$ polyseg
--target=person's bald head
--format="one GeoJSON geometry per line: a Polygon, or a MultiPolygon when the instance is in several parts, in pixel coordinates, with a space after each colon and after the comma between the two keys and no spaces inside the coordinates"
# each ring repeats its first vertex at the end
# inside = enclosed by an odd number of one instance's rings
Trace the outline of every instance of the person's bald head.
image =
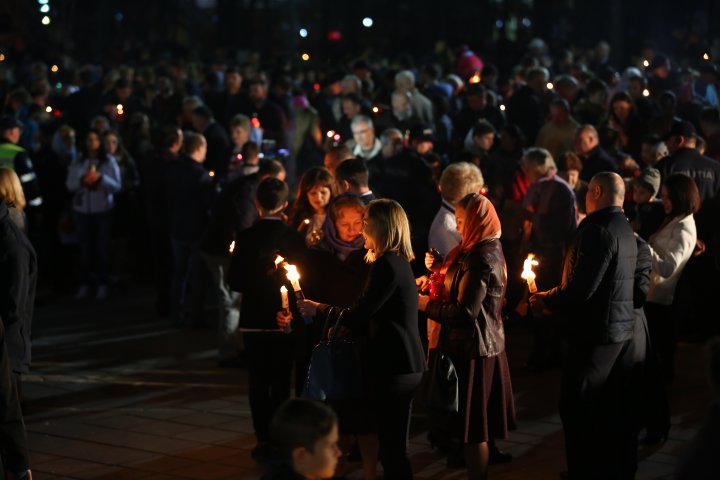
{"type": "Polygon", "coordinates": [[[625,185],[623,179],[617,174],[613,172],[602,172],[594,175],[588,186],[586,197],[586,210],[588,214],[600,209],[613,206],[622,207],[625,195],[625,185]]]}
{"type": "Polygon", "coordinates": [[[577,132],[574,145],[576,154],[583,156],[587,155],[595,148],[599,145],[599,139],[597,131],[594,126],[587,124],[580,127],[577,132]]]}

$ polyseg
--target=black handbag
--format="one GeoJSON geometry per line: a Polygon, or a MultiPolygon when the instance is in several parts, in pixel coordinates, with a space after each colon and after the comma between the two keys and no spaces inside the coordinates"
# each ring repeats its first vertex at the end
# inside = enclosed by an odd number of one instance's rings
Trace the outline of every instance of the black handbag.
{"type": "Polygon", "coordinates": [[[453,362],[445,350],[445,334],[441,331],[438,347],[429,351],[428,369],[424,373],[418,393],[418,399],[428,410],[445,413],[457,413],[459,409],[458,377],[453,362]]]}
{"type": "Polygon", "coordinates": [[[337,338],[338,330],[342,317],[346,310],[339,310],[331,306],[326,319],[321,340],[313,349],[311,357],[303,393],[303,397],[322,401],[356,399],[363,397],[364,388],[361,362],[357,347],[354,341],[347,337],[337,338]],[[328,327],[335,318],[333,332],[328,335],[328,327]]]}

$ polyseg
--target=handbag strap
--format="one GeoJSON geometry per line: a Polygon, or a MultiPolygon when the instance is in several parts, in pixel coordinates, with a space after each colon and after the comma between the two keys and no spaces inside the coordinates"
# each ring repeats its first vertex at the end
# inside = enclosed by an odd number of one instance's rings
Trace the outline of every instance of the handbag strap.
{"type": "Polygon", "coordinates": [[[334,325],[332,335],[327,339],[331,342],[334,341],[337,334],[338,328],[339,325],[343,316],[347,311],[347,309],[342,309],[338,315],[337,314],[337,319],[334,325]]]}
{"type": "Polygon", "coordinates": [[[331,319],[335,315],[337,311],[337,307],[331,306],[328,310],[324,321],[323,328],[321,335],[321,340],[326,340],[329,329],[331,319]]]}

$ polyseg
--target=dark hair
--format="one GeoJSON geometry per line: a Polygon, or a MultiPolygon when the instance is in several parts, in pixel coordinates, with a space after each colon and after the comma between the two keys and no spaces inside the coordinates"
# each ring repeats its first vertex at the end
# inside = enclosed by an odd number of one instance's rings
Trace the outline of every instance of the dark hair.
{"type": "Polygon", "coordinates": [[[341,162],[336,169],[336,174],[335,176],[338,183],[343,180],[346,181],[355,188],[366,187],[369,185],[369,171],[363,159],[357,158],[353,158],[341,162]]]}
{"type": "Polygon", "coordinates": [[[259,156],[261,150],[258,144],[249,140],[242,148],[241,153],[243,159],[246,163],[248,159],[253,159],[259,156]]]}
{"type": "Polygon", "coordinates": [[[115,82],[114,87],[116,89],[132,88],[132,84],[125,78],[120,78],[115,82]]]}
{"type": "Polygon", "coordinates": [[[103,162],[107,161],[107,153],[104,147],[102,139],[103,139],[103,135],[98,129],[90,128],[85,137],[86,142],[83,142],[81,150],[85,158],[90,158],[90,153],[87,149],[87,138],[92,134],[97,135],[100,145],[97,153],[97,157],[98,161],[103,162]]]}
{"type": "Polygon", "coordinates": [[[304,173],[299,182],[295,201],[290,218],[290,225],[297,226],[299,221],[309,217],[314,213],[307,197],[308,192],[315,186],[327,187],[331,193],[331,199],[337,195],[337,186],[335,180],[330,171],[323,167],[312,167],[304,173]]]}
{"type": "Polygon", "coordinates": [[[353,92],[352,92],[344,95],[343,94],[342,100],[345,101],[349,101],[359,106],[362,105],[362,101],[360,97],[357,93],[353,92]]]}
{"type": "Polygon", "coordinates": [[[157,145],[160,150],[167,150],[174,145],[180,140],[179,128],[174,125],[166,125],[161,128],[158,135],[157,140],[157,145]]]}
{"type": "Polygon", "coordinates": [[[207,120],[209,120],[213,119],[213,115],[211,110],[210,109],[210,108],[205,105],[200,105],[195,108],[192,113],[207,120]]]}
{"type": "Polygon", "coordinates": [[[193,153],[199,149],[205,140],[204,136],[201,134],[193,132],[185,132],[184,136],[183,149],[185,153],[189,155],[193,153]]]}
{"type": "Polygon", "coordinates": [[[581,160],[578,155],[571,151],[567,151],[560,154],[558,158],[558,166],[559,170],[563,171],[576,170],[581,172],[583,168],[583,164],[581,160]]]}
{"type": "Polygon", "coordinates": [[[685,216],[696,213],[700,207],[700,197],[698,188],[694,180],[690,177],[681,173],[670,174],[665,180],[664,184],[667,190],[668,198],[672,205],[672,209],[670,213],[671,217],[685,216]]]}
{"type": "Polygon", "coordinates": [[[269,432],[271,444],[283,460],[287,462],[291,460],[292,451],[297,448],[304,448],[312,453],[316,442],[329,435],[338,422],[336,414],[327,406],[319,402],[306,399],[294,398],[286,401],[275,414],[271,422],[269,432]]]}
{"type": "Polygon", "coordinates": [[[525,147],[526,140],[525,136],[522,130],[517,125],[512,123],[505,124],[505,126],[501,128],[501,136],[505,135],[509,135],[513,139],[519,149],[525,147]]]}
{"type": "Polygon", "coordinates": [[[271,177],[276,178],[285,171],[282,163],[276,160],[264,160],[259,163],[258,178],[271,177]]]}
{"type": "Polygon", "coordinates": [[[289,189],[286,183],[276,178],[268,177],[259,184],[256,196],[258,202],[263,209],[269,211],[274,211],[282,207],[285,202],[287,201],[289,189]]]}
{"type": "Polygon", "coordinates": [[[119,163],[121,163],[129,159],[130,155],[125,146],[122,137],[118,131],[114,129],[109,129],[102,133],[102,137],[103,139],[111,135],[115,136],[118,140],[117,159],[119,163]]]}

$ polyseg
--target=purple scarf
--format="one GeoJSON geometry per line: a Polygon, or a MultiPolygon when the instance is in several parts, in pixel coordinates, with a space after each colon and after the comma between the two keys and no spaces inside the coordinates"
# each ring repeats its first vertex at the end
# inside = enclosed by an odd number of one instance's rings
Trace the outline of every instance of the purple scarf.
{"type": "Polygon", "coordinates": [[[315,245],[310,249],[329,252],[336,256],[339,259],[344,262],[350,254],[354,251],[362,249],[364,245],[364,239],[363,235],[359,235],[353,242],[345,242],[340,239],[330,215],[328,214],[323,225],[323,238],[315,245]]]}

